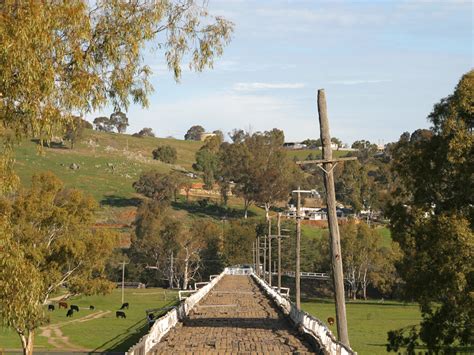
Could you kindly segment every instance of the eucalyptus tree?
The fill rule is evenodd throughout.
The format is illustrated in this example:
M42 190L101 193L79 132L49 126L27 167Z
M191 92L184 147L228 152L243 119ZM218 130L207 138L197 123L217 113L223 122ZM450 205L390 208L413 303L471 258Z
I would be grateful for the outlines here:
M400 275L407 283L406 296L419 302L422 318L419 328L412 330L408 337L401 336L400 331L390 333L391 349L396 350L400 344L414 343L418 339L427 344L429 352L453 352L456 345L472 345L474 337L472 322L474 315L473 299L474 279L473 257L474 223L473 201L474 191L474 137L472 133L474 125L474 71L470 71L463 76L452 94L435 105L433 111L429 116L432 126L430 130L418 130L411 134L403 134L400 139L392 148L392 168L398 183L393 193L389 214L393 239L399 243L403 256L399 266Z
M2 46L0 53L0 116L2 141L11 147L12 138L29 137L51 138L54 130L62 128L71 118L73 114L83 114L101 109L109 105L116 111L126 111L132 101L147 107L149 95L153 89L149 79L153 71L143 60L145 48L157 49L155 53L164 54L164 59L177 81L181 78L183 60L193 70L200 71L213 66L214 59L222 54L231 37L234 25L222 17L210 15L206 8L207 1L190 0L130 1L67 1L63 2L47 1L18 1L8 0L0 3L0 42ZM11 176L12 161L2 153L0 168ZM2 190L12 187L12 179L2 179ZM5 148L5 153L11 150Z
M90 197L77 190L64 188L60 180L50 173L33 176L31 188L21 190L14 196L0 198L0 238L1 242L0 253L0 322L14 329L20 337L25 354L32 354L35 330L40 326L48 322L44 307L49 301L51 295L62 287L66 287L71 294L83 293L88 294L109 292L113 286L104 276L105 262L111 254L117 237L103 229L94 227L95 219L96 202Z

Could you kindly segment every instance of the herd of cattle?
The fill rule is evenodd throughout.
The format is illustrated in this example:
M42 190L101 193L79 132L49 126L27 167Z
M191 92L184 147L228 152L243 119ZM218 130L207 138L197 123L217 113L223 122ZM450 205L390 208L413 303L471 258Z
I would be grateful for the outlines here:
M58 304L58 309L63 309L61 308L67 309L66 317L72 317L74 313L75 312L79 312L79 306L72 304L70 305L68 310L68 303L63 301L59 301ZM120 310L116 311L116 318L121 318L126 319L126 313L122 310L127 309L129 309L129 303L125 301L120 308ZM55 305L53 304L49 304L48 307L48 311L55 311ZM92 305L90 305L88 309L92 311L96 308Z

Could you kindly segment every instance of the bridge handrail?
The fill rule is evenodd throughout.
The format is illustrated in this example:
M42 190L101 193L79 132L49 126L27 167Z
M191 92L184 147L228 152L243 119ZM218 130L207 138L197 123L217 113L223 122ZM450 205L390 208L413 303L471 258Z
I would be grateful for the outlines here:
M310 336L319 344L323 347L324 352L328 354L347 355L353 355L358 354L351 349L337 340L332 333L323 322L303 311L297 309L295 304L286 299L285 297L276 290L269 286L266 282L253 273L252 276L285 315L289 316L293 323L297 326L304 332Z
M144 355L149 353L149 352L168 332L172 328L177 324L179 320L184 319L192 309L220 280L224 275L228 273L227 267L225 270L206 285L198 290L181 290L186 292L193 291L193 294L182 301L179 306L171 310L155 321L149 332L139 340L139 342L130 348L126 354L129 355Z

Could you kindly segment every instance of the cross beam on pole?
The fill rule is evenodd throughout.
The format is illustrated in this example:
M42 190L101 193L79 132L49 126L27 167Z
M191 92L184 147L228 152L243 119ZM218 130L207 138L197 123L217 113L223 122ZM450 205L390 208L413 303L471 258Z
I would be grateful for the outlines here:
M335 295L337 326L337 331L339 339L345 345L350 346L347 325L344 288L344 282L339 231L337 220L335 191L333 170L337 163L347 161L356 160L356 157L332 158L331 141L327 111L326 99L324 89L319 89L317 99L320 128L320 136L322 144L322 159L296 162L300 165L316 164L321 168L324 173L324 178L328 215L328 221L331 240L331 257L333 280Z

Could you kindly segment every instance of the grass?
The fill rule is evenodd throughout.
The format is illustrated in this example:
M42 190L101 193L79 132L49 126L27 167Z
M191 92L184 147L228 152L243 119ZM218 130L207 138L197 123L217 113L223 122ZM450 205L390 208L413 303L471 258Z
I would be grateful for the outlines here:
M175 303L176 292L167 290L167 300L163 299L165 290L154 288L149 289L125 289L125 300L131 304L129 310L125 310L127 319L119 319L115 318L115 311L121 306L121 290L117 289L108 295L85 296L70 299L67 303L79 305L80 311L71 318L67 318L65 309L47 313L50 317L50 325L65 324L60 327L63 336L68 337L68 341L78 348L99 351L126 351L149 331L145 313L146 309L169 306ZM19 349L21 346L18 335L12 331L0 327L0 349ZM50 345L47 338L41 335L40 329L35 338L35 350L67 350ZM81 318L100 311L110 311L102 317L86 321L78 322ZM90 304L96 306L94 311L88 310Z
M57 175L67 186L81 189L90 193L99 201L106 200L111 196L117 196L121 198L130 198L135 196L132 184L142 172L154 169L165 173L171 169L190 170L195 159L195 153L203 143L199 142L148 137L140 138L122 134L108 133L86 130L84 137L72 150L67 147L59 148L43 148L42 154L38 154L38 143L31 141L25 141L15 149L15 169L20 178L23 185L28 186L32 175L40 171L50 171ZM178 153L178 159L175 165L166 164L152 159L151 152L159 145L167 144L176 148ZM77 171L69 168L73 162L81 166Z
M361 355L383 354L387 353L385 348L387 341L387 331L396 329L411 325L419 324L421 317L417 304L407 303L409 304L393 301L385 301L383 304L376 301L353 301L346 304L347 317L348 321L348 329L351 347ZM336 319L335 314L335 307L332 300L322 299L303 300L302 309L320 319L326 323L328 316ZM329 326L334 335L337 335L336 325Z

